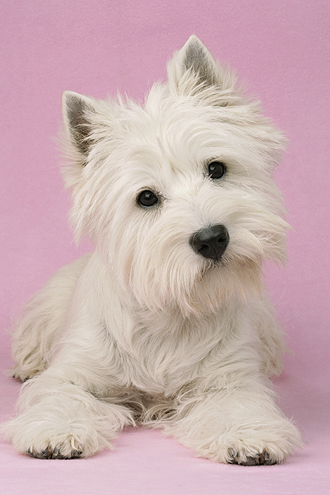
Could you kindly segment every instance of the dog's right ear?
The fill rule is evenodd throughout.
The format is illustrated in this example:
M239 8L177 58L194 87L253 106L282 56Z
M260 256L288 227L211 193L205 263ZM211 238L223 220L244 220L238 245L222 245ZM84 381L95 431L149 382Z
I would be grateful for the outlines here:
M93 113L95 116L95 109L93 104L93 100L89 98L70 91L64 91L62 99L62 110L66 133L71 143L81 156L84 162L89 152L92 142L92 127Z

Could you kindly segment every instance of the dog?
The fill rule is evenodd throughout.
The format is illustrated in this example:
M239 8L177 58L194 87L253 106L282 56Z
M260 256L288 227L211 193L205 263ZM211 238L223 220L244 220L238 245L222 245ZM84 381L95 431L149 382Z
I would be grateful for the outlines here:
M115 100L100 101L71 92L63 94L63 110L68 160L63 172L66 184L72 191L71 219L77 241L87 234L95 244L95 250L60 269L29 302L13 333L13 376L25 382L18 404L19 415L3 425L2 430L17 451L37 458L64 459L90 456L113 444L113 440L123 428L139 424L161 429L201 456L217 462L252 465L281 463L301 445L301 436L295 425L277 407L270 377L281 373L284 339L263 283L262 268L265 259L282 262L286 259L285 237L287 226L282 198L273 180L273 171L286 145L285 137L262 114L258 103L244 95L232 72L219 64L196 36L192 36L168 63L168 83L154 83L142 105L120 96Z

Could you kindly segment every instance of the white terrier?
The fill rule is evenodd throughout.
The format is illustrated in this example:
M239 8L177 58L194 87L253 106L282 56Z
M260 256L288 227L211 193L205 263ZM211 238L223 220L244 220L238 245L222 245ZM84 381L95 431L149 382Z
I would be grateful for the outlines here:
M262 263L264 259L284 261L286 223L280 194L272 179L272 172L285 144L282 134L261 115L259 105L243 96L233 75L217 63L198 38L193 35L168 64L168 84L154 84L142 107L129 100L99 101L70 92L63 93L63 109L70 163L63 173L73 195L72 220L78 240L87 233L96 243L95 251L60 269L28 305L13 335L14 376L26 382L19 403L20 415L3 426L3 431L18 451L39 458L70 458L90 456L108 446L123 427L139 424L160 428L202 456L215 461L248 465L280 463L301 444L299 432L276 406L269 377L280 373L283 339L262 284Z

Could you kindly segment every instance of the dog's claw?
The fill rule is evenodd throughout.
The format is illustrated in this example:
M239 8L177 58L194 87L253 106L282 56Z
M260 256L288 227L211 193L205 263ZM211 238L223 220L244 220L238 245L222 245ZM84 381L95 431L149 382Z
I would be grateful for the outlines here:
M66 457L61 454L59 449L55 447L53 451L52 456L51 458L54 459L68 459L71 457Z
M43 457L44 458L48 459L52 457L52 451L47 448L45 450L41 452L41 454Z
M238 452L237 450L233 448L229 448L228 451L228 453L230 457L230 463L234 463L233 461L238 458Z
M30 449L28 449L26 453L31 457L36 457L34 455Z
M71 459L78 459L78 457L81 457L82 451L80 450L73 450L72 452Z

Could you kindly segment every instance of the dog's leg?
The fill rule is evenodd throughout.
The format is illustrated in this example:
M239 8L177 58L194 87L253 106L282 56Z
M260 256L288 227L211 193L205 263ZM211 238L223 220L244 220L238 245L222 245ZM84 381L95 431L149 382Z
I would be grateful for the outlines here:
M177 410L177 418L169 424L169 428L165 428L165 432L175 436L180 442L196 451L198 455L220 462L248 465L273 464L283 462L301 443L300 435L297 429L284 415L275 404L270 390L265 386L252 380L236 386L221 390L196 391L192 393L191 398L186 394Z
M178 398L176 413L165 427L168 432L175 435L183 444L192 448L200 455L219 462L233 463L251 465L282 463L301 443L301 438L297 429L275 404L275 397L265 366L265 356L273 354L278 359L277 347L270 345L273 326L266 310L262 312L257 308L256 312L249 306L248 310L236 315L233 329L203 362L199 370L199 377L189 391L185 390ZM263 331L263 339L255 329L255 323L261 324L262 322L267 323Z
M287 350L285 342L284 333L281 328L276 319L275 311L270 301L265 296L259 301L255 301L254 314L254 321L257 329L260 342L259 347L259 353L261 360L261 372L270 377L280 375L283 367L282 362L283 355Z
M112 404L106 397L102 398L94 396L93 391L85 390L81 385L73 382L79 380L79 369L72 370L75 359L74 354L72 366L68 363L56 363L40 375L26 383L18 405L21 413L18 417L2 425L2 430L6 438L13 443L14 448L21 453L25 453L38 458L54 458L59 459L91 456L105 447L111 447L110 441L126 426L134 424L133 415L127 407L119 404ZM93 381L95 389L98 385L98 377L93 372L92 364L86 360L88 379Z
M97 268L93 265L89 272L88 266L80 277L71 299L61 337L54 346L52 361L47 369L24 384L18 407L20 413L18 417L5 424L2 429L7 439L12 441L15 448L20 452L43 458L67 458L92 455L106 446L125 425L134 424L133 414L129 407L123 406L121 399L110 401L116 390L125 388L127 376L119 383L118 375L121 363L121 356L106 325L101 296L89 280L96 280ZM106 293L106 300L114 300L114 295L104 290L100 293ZM120 319L120 311L115 311L116 317L113 324ZM100 283L94 283L98 289Z
M53 345L60 335L63 326L74 289L81 273L89 259L89 255L85 255L79 259L63 267L54 274L41 290L37 292L25 308L20 318L16 323L12 338L12 352L15 363L14 367L8 373L15 378L19 378L23 382L39 374L47 368L53 357Z

